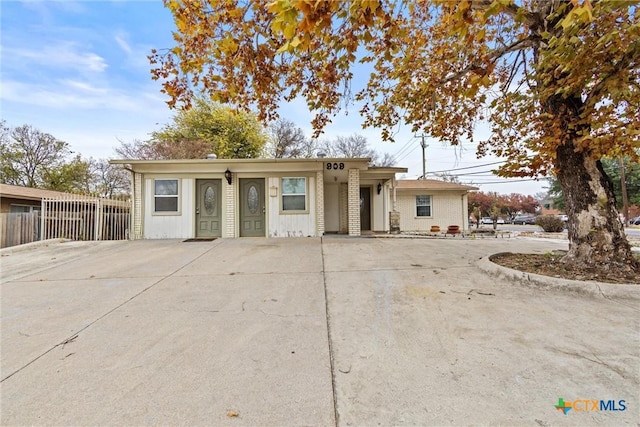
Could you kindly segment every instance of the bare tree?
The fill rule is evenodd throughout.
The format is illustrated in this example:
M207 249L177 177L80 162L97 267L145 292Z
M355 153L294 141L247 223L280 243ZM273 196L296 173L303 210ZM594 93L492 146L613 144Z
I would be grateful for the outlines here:
M390 167L395 165L396 161L395 157L389 153L385 153L380 157L376 151L374 158L372 158L372 162L375 166L384 167Z
M302 129L298 127L291 121L287 119L281 118L271 124L269 128L269 140L267 144L266 151L267 157L280 158L294 158L311 157L309 147L310 142L306 137Z
M91 192L102 197L112 198L112 197L130 193L130 186L129 173L117 165L112 165L105 159L97 159L99 160L90 159L91 175L92 179L91 186Z
M3 125L2 138L0 145L0 167L2 174L2 183L31 187L43 186L46 181L46 176L64 165L67 158L71 153L67 143L58 139L51 135L40 131L29 125L24 125L8 130Z
M118 157L124 159L133 159L150 160L159 159L155 151L149 142L137 140L130 142L119 140L120 144L121 145L113 149Z
M370 158L372 165L384 167L387 166L392 166L396 163L393 156L387 153L382 156L372 148L369 145L367 138L362 135L355 133L346 137L340 136L331 141L323 141L317 151L322 151L326 156L331 157L358 158Z

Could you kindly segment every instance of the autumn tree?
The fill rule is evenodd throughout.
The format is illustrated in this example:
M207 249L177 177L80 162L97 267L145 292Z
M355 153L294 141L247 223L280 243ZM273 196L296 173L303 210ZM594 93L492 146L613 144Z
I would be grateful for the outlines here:
M302 96L316 113L312 125L319 132L352 94L361 102L364 125L380 128L384 139L392 139L392 128L402 122L410 124L413 131L426 133L452 144L474 139L475 124L486 119L492 128L490 139L479 142L478 155L492 153L507 160L498 171L503 176L533 176L555 173L565 195L570 249L563 261L579 266L640 271L640 264L634 259L617 214L612 188L600 161L603 156L629 155L636 162L640 136L640 84L640 27L638 20L640 9L631 1L565 0L424 0L419 2L382 0L344 2L326 1L209 2L202 0L164 0L176 20L175 48L150 55L154 77L162 80L171 105L192 105L193 90L204 90L214 100L257 109L261 120L275 119L280 102ZM358 62L370 66L365 77L353 76Z
M622 158L622 164L625 171L625 183L628 196L628 201L630 205L635 205L640 206L640 163L632 162L628 156ZM604 171L611 180L613 187L613 191L618 209L622 209L623 205L621 171L619 159L603 158L601 161ZM562 188L557 178L552 176L548 178L549 185L546 196L550 199L554 208L564 210L565 206L565 200Z
M115 148L116 154L123 158L148 159L189 159L204 158L209 154L214 154L219 158L255 158L260 156L267 141L267 136L262 125L253 114L243 111L238 111L226 106L198 98L191 109L179 111L173 118L171 123L164 126L160 130L152 132L149 140L136 140L131 142L121 141L120 146Z
M525 213L534 214L539 207L539 203L537 199L530 195L525 195L518 193L512 193L507 195L503 195L502 198L503 211L512 219L518 214Z
M493 228L497 229L497 221L500 215L508 212L508 197L501 195L496 192L487 192L477 191L469 193L468 198L468 206L469 214L472 214L477 217L477 224L478 226L482 216L486 216L491 218L493 222Z

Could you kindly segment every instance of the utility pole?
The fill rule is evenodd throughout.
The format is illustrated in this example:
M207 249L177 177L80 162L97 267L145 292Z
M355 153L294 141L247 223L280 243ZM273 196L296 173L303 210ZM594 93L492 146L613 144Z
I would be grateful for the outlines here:
M426 178L426 156L425 151L428 146L426 143L424 134L422 134L421 137L422 157L423 173L420 179L425 180Z
M618 159L620 171L621 183L621 188L623 204L624 226L628 226L629 216L629 211L627 191L626 184L626 177L624 163L622 156L619 156Z

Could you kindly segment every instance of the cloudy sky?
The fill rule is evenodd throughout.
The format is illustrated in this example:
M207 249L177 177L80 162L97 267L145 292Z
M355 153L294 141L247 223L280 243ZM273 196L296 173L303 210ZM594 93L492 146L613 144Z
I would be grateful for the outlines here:
M147 56L152 49L172 48L173 19L160 0L63 1L21 1L3 0L0 4L0 55L1 61L0 116L10 126L29 124L69 143L74 151L85 157L114 158L114 148L122 141L129 142L135 139L146 139L151 132L170 122L173 113L165 104L166 98L160 91L160 84L151 80ZM469 143L455 149L427 136L426 162L428 171L450 171L454 174L470 173L459 178L478 186L484 191L515 192L530 194L543 191L545 181L505 180L491 175L489 171L499 159L488 157L476 159L474 145ZM325 132L326 138L357 133L365 135L377 152L394 154L397 165L410 168L404 178L416 178L422 174L422 156L419 138L412 134L408 128L399 128L395 143L381 143L379 129L362 129L357 106L349 109L349 114L338 116ZM282 106L281 115L293 121L311 135L310 115L302 100ZM486 136L486 129L478 127L478 138Z

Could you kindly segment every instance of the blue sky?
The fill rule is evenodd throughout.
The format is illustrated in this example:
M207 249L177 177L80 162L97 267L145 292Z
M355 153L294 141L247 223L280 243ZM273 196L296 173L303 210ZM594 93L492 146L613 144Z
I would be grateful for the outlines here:
M151 132L170 122L174 113L165 105L166 97L160 92L161 84L152 80L147 56L153 48L159 49L173 47L172 31L174 27L171 15L160 0L60 1L22 1L4 0L0 2L1 27L0 116L10 126L29 124L69 143L73 151L85 157L114 158L114 149L122 141L145 140ZM406 178L415 178L422 174L422 158L419 140L406 128L399 128L395 143L381 143L379 129L361 129L362 120L354 106L347 115L337 116L325 132L326 138L357 133L365 135L376 150L396 155L398 165L410 168ZM498 159L490 157L476 159L474 146L469 143L456 150L427 137L427 171L449 170L493 163ZM462 178L471 181L483 191L514 192L533 194L543 190L544 182L499 179L488 175L492 165L463 170L476 173ZM282 107L281 115L293 121L311 136L310 115L301 99ZM479 126L477 134L484 136L485 129Z

